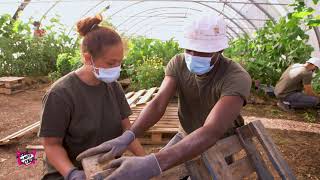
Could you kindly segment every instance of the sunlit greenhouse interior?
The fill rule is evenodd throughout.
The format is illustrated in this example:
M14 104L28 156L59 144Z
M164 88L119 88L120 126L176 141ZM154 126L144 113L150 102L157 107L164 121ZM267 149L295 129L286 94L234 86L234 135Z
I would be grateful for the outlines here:
M320 139L320 94L320 4L320 0L115 0L111 1L103 0L0 0L0 139L4 138L3 144L9 142L6 136L26 126L38 122L23 131L35 130L39 125L39 112L43 112L41 99L53 86L73 73L81 71L94 62L95 54L90 50L84 53L84 49L90 49L87 37L80 37L76 24L85 18L102 17L102 22L96 26L105 27L118 33L122 40L124 49L120 59L118 76L114 75L133 110L141 104L152 104L152 98L157 99L166 88L166 79L169 75L174 59L182 55L189 73L195 78L202 77L203 73L197 74L197 69L210 69L204 72L205 77L220 67L215 63L222 57L240 66L251 78L249 90L250 96L246 97L243 109L246 124L259 117L265 126L291 168L297 179L319 179ZM187 25L205 15L219 18L224 21L226 29L225 34L228 46L217 51L200 51L186 48L181 43L186 31L194 28ZM30 179L40 179L42 165L35 165L36 169L24 168L21 177L16 175L23 169L15 165L12 153L28 145L40 144L39 137L29 137L15 146L2 148L2 140L0 140L0 168L0 179L11 179L15 176L19 179L26 179L23 174L30 175ZM193 107L184 108L183 103L189 102L182 99L187 97L184 87L192 82L181 82L178 77L177 89L173 99L175 110L176 118L185 129L183 111L187 110L192 111ZM95 64L92 71L94 77L104 82L109 82L114 66L109 69ZM290 95L289 90L308 96L298 103L308 104L308 110L296 110L294 104L297 97L286 99ZM289 68L303 66L310 77L306 78L291 72ZM181 179L182 169L174 169L167 179ZM152 140L153 144L160 145L147 150L153 153L162 146ZM285 91L283 86L288 86L287 95L280 96L278 91ZM176 133L179 128L174 125L167 133ZM276 166L274 172L283 170L281 166ZM206 67L200 60L209 59ZM150 132L152 138L158 124ZM194 93L202 98L202 91ZM239 84L239 89L243 90L244 83ZM232 96L243 95L233 91ZM103 70L106 74L105 80L101 80L103 75ZM310 105L311 100L316 101L316 105ZM8 136L10 140L18 134ZM43 155L46 146L40 151ZM234 80L233 84L237 84L238 80ZM205 94L211 98L212 94ZM171 117L166 113L164 117ZM138 115L133 116L139 120ZM198 89L202 85L197 84ZM195 106L201 106L195 102Z

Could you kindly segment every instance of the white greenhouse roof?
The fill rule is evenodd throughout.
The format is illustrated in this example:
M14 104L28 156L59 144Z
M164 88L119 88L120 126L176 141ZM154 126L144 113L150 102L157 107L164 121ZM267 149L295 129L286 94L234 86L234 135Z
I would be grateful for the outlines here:
M20 19L26 21L31 17L35 20L42 20L42 24L46 24L52 17L59 16L62 24L66 25L71 34L75 34L74 27L76 22L81 18L94 15L100 12L115 26L118 31L128 36L136 36L140 35L153 38L164 39L175 38L181 33L184 23L192 17L201 13L209 12L223 16L227 23L228 27L227 31L229 39L235 38L243 34L247 34L251 36L256 30L264 25L265 21L270 19L274 21L287 14L291 7L287 5L293 2L290 0L175 0L159 0L131 1L119 0L115 1L97 0L26 0L27 5L20 15ZM0 14L14 14L23 1L13 0L0 0ZM307 33L310 35L310 42L318 51L319 47L319 42L314 29ZM319 12L320 6L315 8ZM307 1L311 5L312 1Z

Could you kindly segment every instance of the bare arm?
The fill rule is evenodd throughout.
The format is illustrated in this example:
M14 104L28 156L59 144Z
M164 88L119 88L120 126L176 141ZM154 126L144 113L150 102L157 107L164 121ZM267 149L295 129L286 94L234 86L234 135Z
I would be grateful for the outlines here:
M304 91L307 95L312 96L318 96L318 94L314 92L312 87L311 84L306 84L308 85L304 85Z
M135 155L138 156L142 156L146 155L146 154L142 146L138 140L136 139L129 145L128 149ZM122 120L122 125L123 131L127 130L131 128L131 124L128 118Z
M182 163L200 154L216 143L219 139L232 125L232 123L236 118L238 116L243 105L243 99L238 96L225 96L220 99L211 111L208 116L205 122L204 126L198 129L187 136L175 145L157 153L156 156L159 162L162 172L174 166Z
M174 77L169 76L165 76L165 77L162 83L159 91L155 98L145 107L136 120L131 129L134 133L138 136L158 122L165 112L167 106L171 98L174 94L176 90L176 81Z
M51 165L53 165L61 175L65 177L68 173L74 166L71 162L68 156L66 151L62 145L62 138L50 137L45 137L43 138L42 139L42 143L44 147L46 155Z

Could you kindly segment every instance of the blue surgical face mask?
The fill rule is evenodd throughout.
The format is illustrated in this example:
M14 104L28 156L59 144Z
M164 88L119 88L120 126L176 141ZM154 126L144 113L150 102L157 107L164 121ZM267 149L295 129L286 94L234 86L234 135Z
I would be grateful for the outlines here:
M119 78L121 69L121 66L119 66L112 68L99 68L95 67L95 66L92 60L92 65L94 69L93 72L96 78L106 83L111 83L115 81ZM98 73L96 71L97 69Z
M197 75L202 75L210 71L214 66L215 65L210 66L211 61L212 57L206 57L194 56L187 53L185 53L185 60L187 67L189 70L191 72Z

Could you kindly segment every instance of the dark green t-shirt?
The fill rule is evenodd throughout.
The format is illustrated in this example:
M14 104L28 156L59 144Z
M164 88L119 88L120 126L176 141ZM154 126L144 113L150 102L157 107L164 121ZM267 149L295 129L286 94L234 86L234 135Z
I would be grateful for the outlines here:
M75 72L71 72L54 83L45 95L43 99L43 107L41 115L41 126L38 135L41 137L59 137L63 138L63 146L67 152L68 156L73 164L77 167L81 169L81 163L75 159L78 154L92 147L94 147L106 141L117 137L121 135L123 131L120 121L132 114L130 107L127 102L122 88L118 82L110 83L111 84L101 83L96 86L89 86L79 79ZM52 173L56 171L46 159L45 166L45 173Z
M225 96L241 96L245 102L250 93L251 83L251 79L249 75L239 64L225 58L221 57L217 62L212 70L203 76L198 76L190 72L187 67L184 59L184 55L180 54L172 58L166 68L166 76L174 76L177 82L177 89L179 98L178 113L179 119L184 131L188 134L201 127L202 127L208 115L219 99ZM240 114L236 122L238 123L243 123Z

